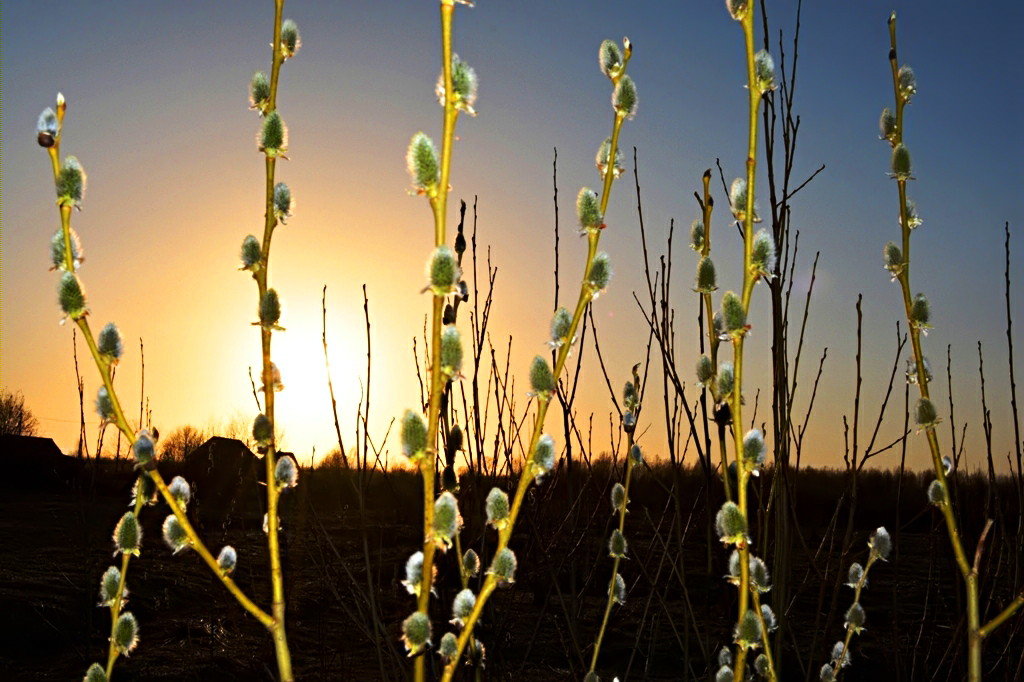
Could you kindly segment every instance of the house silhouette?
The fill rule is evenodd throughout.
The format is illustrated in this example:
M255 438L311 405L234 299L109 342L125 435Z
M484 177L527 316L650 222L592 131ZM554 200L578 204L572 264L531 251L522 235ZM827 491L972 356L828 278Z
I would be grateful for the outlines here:
M59 489L68 487L80 472L82 465L80 460L63 454L52 438L15 435L0 435L0 460L10 475L0 477L0 488L15 489Z

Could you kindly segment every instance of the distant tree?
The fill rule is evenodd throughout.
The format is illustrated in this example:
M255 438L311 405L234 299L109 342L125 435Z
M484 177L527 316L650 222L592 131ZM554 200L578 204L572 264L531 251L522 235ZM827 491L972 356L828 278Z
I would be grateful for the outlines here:
M185 425L175 430L160 441L162 458L171 461L182 461L208 439L208 435L203 431L190 425Z
M0 435L10 435L35 436L38 431L38 420L25 405L24 398L20 391L16 393L3 389L0 393Z

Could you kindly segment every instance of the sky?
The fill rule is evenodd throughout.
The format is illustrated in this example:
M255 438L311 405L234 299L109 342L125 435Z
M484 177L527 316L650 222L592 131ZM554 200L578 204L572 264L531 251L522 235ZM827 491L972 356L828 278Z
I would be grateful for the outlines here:
M2 226L0 384L18 391L62 450L74 449L79 426L70 325L61 326L47 244L58 223L47 156L35 143L34 120L60 90L69 102L62 151L78 156L90 178L82 212L72 218L87 253L82 272L95 329L115 320L127 340L116 382L130 415L138 413L140 336L145 342L146 389L155 422L164 433L182 424L207 425L255 416L247 368L260 366L255 285L237 266L241 239L262 229L263 164L255 143L259 121L246 105L251 73L269 68L272 3L5 2L2 20ZM896 186L886 176L889 148L877 138L877 114L892 101L886 17L898 11L901 58L916 70L920 91L907 110L905 139L916 169L911 193L926 223L914 235L913 286L931 298L935 328L926 340L949 444L945 348L950 344L957 425L967 421L967 465L980 465L983 453L977 343L982 343L997 463L1012 449L1003 288L1003 224L1012 225L1014 283L1024 282L1021 132L1024 9L1019 3L871 2L804 4L796 111L802 116L794 178L801 180L823 163L827 169L794 200L792 224L801 234L794 300L803 301L813 252L821 252L795 412L802 414L819 355L830 349L802 461L819 466L842 466L843 415L852 415L857 294L864 294L864 437L870 434L892 364L900 295L881 266L881 247L898 236ZM743 35L720 2L481 2L455 12L455 50L480 74L479 116L459 118L448 223L454 226L459 199L478 200L478 239L499 269L490 329L501 359L509 336L523 404L529 358L543 350L553 298L552 152L557 147L563 303L571 304L586 249L574 236L572 200L579 187L599 183L592 157L612 125L608 82L597 69L599 41L628 35L636 48L629 69L639 90L639 112L623 129L621 147L628 158L636 146L650 248L661 251L673 218L679 229L675 252L679 363L687 375L697 355L690 274L697 260L683 244L701 174L720 157L727 180L742 173L746 142ZM295 216L274 233L270 282L282 294L284 332L274 336L274 355L285 382L277 413L286 447L308 456L335 447L321 347L321 289L327 284L331 371L348 442L366 373L362 285L369 295L373 360L371 433L381 439L390 420L419 400L411 347L429 309L422 268L432 244L432 221L425 199L410 196L403 152L413 132L440 137L441 113L432 90L441 64L436 1L384 0L368 3L289 0L284 11L300 25L302 50L282 68L278 107L290 130L290 159L277 167L296 197ZM632 293L646 293L631 163L613 190L602 246L611 256L617 276L594 308L608 368L617 387L644 353L648 336ZM767 295L756 291L745 392L769 394ZM606 425L611 404L592 351L586 348L578 410ZM732 229L718 229L715 250L722 289L738 288L740 243ZM665 453L659 381L652 383L641 425L648 454ZM770 23L791 44L796 2L768 2ZM80 357L89 402L100 380L84 353ZM907 462L927 467L926 444L913 439ZM1024 290L1014 285L1012 315L1024 325ZM897 437L901 419L889 418L881 435ZM899 463L893 452L876 460L883 467Z

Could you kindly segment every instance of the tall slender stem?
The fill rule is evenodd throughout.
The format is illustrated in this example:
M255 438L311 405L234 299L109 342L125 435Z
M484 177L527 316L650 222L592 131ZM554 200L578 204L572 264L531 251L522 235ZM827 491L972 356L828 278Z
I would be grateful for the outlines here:
M499 584L499 577L493 573L488 573L470 614L465 620L462 630L458 636L456 653L449 659L444 669L442 680L446 682L451 680L463 652L472 636L473 630L490 596ZM567 338L573 339L593 294L587 278L596 255L602 230L589 230L588 235L588 252L579 296L572 318ZM495 557L507 547L527 490L535 474L527 462L522 469L512 502L507 524L498 532L498 542L494 551ZM608 162L605 167L600 205L601 216L606 214L615 172L620 130L626 116L625 112L615 110ZM526 451L528 457L532 456L542 435L546 416L552 395L542 394L537 397L537 410L529 445ZM562 375L572 343L564 343L557 352L553 373L556 379Z
M433 562L435 552L434 519L436 452L439 429L441 397L446 383L445 375L441 370L441 336L445 294L434 292L432 302L430 387L428 417L427 455L421 458L419 465L423 483L423 568L421 584L428 586L432 584ZM449 191L450 167L457 114L452 73L452 21L454 10L454 0L441 0L440 9L442 53L442 70L444 85L444 105L440 176L436 193L429 198L434 220L434 247L445 245L446 233L447 202ZM425 656L418 655L414 664L414 677L417 682L425 681ZM428 616L430 587L421 590L418 599L418 611Z
M750 301L756 278L752 269L753 241L758 113L761 97L755 73L754 19L755 9L752 2L745 11L741 23L744 36L748 84L748 153L746 161L746 186L747 190L743 224L744 252L743 285L741 299L745 315L749 319ZM749 524L747 484L751 473L742 461L743 444L742 383L744 336L740 334L734 337L734 388L732 396L732 427L735 455L737 463L737 503L748 528ZM749 541L745 540L738 543L740 574L737 624L741 621L750 607ZM744 679L747 647L738 641L735 658L734 679L738 682Z

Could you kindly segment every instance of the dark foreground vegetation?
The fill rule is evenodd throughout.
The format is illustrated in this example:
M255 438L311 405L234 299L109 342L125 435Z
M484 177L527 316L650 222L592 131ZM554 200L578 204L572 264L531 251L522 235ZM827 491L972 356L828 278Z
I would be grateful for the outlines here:
M930 475L861 470L854 500L848 474L804 468L789 472L793 551L781 566L770 545L761 549L776 580L788 581L786 603L775 603L781 624L775 641L785 680L813 679L841 631L848 597L846 567L865 556L867 536L880 524L889 527L895 547L889 562L876 566L862 598L868 621L844 675L851 680L957 680L965 677L964 606L940 514L925 501ZM296 676L304 680L400 680L409 675L398 627L408 607L402 566L421 533L420 478L413 473L364 473L328 466L302 472L302 485L283 499L284 559ZM29 486L6 483L0 494L0 652L5 680L74 680L106 644L107 612L97 607L99 582L114 550L108 533L124 510L133 476L125 462L87 461L67 483L36 481ZM611 618L598 669L603 679L711 679L719 647L730 644L735 590L724 579L726 558L707 519L721 505L721 483L698 470L659 465L637 469L628 519L629 560L622 562L629 596ZM608 492L622 470L606 461L576 463L571 476L563 468L530 494L514 540L521 567L514 584L496 593L479 628L487 648L483 679L557 680L582 678L606 598L608 563L606 542L613 520ZM173 557L159 536L164 509L144 508L142 554L132 565L130 605L145 629L140 648L118 666L119 680L274 679L274 647L259 624L247 615L192 553ZM1022 512L1014 481L960 475L953 484L966 536L977 538L987 517L996 520L981 561L983 616L992 617L1020 582L1024 559L1016 536ZM238 581L259 603L270 600L260 494L240 500L253 483L230 495L198 480L190 515L212 544L230 543L239 550ZM1024 621L1019 616L991 636L985 649L985 680L1018 680L1023 678ZM434 618L443 623L459 586L452 551L441 557ZM510 481L467 474L460 480L463 508L480 509L490 488ZM464 544L487 556L495 539L476 515L465 518ZM753 483L765 509L773 471ZM764 517L754 520L754 537L773 537Z

